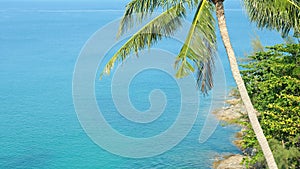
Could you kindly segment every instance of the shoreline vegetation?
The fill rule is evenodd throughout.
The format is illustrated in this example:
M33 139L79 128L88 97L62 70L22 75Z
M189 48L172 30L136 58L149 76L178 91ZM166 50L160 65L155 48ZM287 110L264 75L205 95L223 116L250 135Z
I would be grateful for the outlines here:
M273 152L279 168L294 169L299 169L300 159L300 98L299 94L300 88L300 45L298 40L298 43L291 43L281 44L269 47L262 51L252 54L247 58L251 59L241 66L244 68L241 72L251 99L259 114L255 114L259 117L260 123ZM217 118L229 125L236 125L241 126L241 131L236 133L236 140L232 142L242 151L242 154L234 154L229 156L225 156L213 163L213 168L218 169L251 168L265 168L267 164L247 118L245 108L239 96L237 88L229 92L229 100L225 101L228 105L214 112Z

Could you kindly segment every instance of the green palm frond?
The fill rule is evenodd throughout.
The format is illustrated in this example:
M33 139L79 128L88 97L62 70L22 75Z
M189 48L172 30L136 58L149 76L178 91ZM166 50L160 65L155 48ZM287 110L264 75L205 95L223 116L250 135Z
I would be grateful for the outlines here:
M191 8L197 5L199 0L134 0L130 2L130 3L126 5L126 9L123 17L121 21L119 29L118 36L119 37L125 32L131 28L134 26L132 25L142 22L145 18L147 16L151 15L154 11L156 9L160 7L161 8L165 11L172 7L177 5L179 4L186 5L190 8Z
M214 63L214 57L216 53L216 45L215 24L215 20L212 14L214 9L214 5L207 0L203 0L199 5L194 18L185 42L179 54L176 59L175 66L177 70L176 77L180 78L186 76L191 73L195 71L194 67L196 67L198 71L198 85L201 89L202 92L206 92L213 87L212 74L213 67Z
M300 6L298 5L300 5L299 2L299 1L290 0L286 0L297 8L300 9Z
M259 28L263 28L274 29L280 32L281 32L283 37L287 36L290 31L293 30L295 36L300 33L300 16L299 1L291 0L244 0L244 5L248 13L249 17L252 22L256 22L256 23Z
M164 37L168 37L172 35L176 29L180 27L182 20L185 17L186 11L185 7L180 3L164 12L152 20L144 26L129 39L112 57L106 65L103 73L109 74L114 65L118 61L123 61L134 51L136 54L142 49L149 47L159 40L160 40Z

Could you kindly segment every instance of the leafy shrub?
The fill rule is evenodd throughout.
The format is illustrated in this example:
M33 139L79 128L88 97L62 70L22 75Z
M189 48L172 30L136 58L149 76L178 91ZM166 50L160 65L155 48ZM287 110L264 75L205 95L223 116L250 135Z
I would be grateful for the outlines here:
M242 66L245 70L241 71L248 92L254 106L260 113L259 119L265 135L269 141L270 146L273 152L274 156L279 168L300 168L300 82L300 44L288 44L286 45L276 45L272 47L267 47L267 51L258 52L251 56L249 56L250 61L246 64ZM254 168L265 168L266 164L254 134L249 124L245 123L248 128L244 133L242 148L251 148L258 151L252 155L252 158L247 160L248 164Z

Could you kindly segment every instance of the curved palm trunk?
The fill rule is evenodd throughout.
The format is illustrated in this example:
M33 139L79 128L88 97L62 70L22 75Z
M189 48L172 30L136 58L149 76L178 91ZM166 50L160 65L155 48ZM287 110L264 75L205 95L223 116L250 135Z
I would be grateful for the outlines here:
M274 158L267 141L264 135L256 114L256 111L253 106L247 92L245 85L241 76L232 46L231 45L227 29L224 12L223 1L224 0L215 0L216 10L216 14L221 35L224 46L225 46L228 57L230 64L231 70L239 91L243 102L247 111L250 122L253 129L256 135L258 141L260 145L266 159L269 168L272 169L277 169L277 166L275 162Z

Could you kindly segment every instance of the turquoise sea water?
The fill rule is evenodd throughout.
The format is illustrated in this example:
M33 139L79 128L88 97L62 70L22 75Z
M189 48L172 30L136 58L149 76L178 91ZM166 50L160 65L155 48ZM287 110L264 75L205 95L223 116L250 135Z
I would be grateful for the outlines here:
M93 33L106 24L122 16L122 10L126 1L58 1L0 1L0 151L0 168L150 168L210 168L216 154L231 153L239 153L239 151L231 142L238 127L230 126L223 127L219 125L211 137L204 143L198 143L199 133L209 109L209 97L203 100L199 114L195 124L188 136L177 146L163 154L150 158L134 159L122 157L109 153L98 146L86 135L79 122L73 105L72 94L72 77L77 58L83 45ZM241 8L239 1L232 1L228 0L225 4L229 32L231 36L234 49L239 57L243 57L245 53L251 51L250 40L255 31L261 37L263 45L272 45L281 41L279 34L265 30L261 31L255 29L255 26L249 23ZM146 99L156 81L169 97L177 97L178 89L172 87L172 78L164 75L156 75L157 71L149 71L137 77L133 83L130 95L134 106L140 110L145 110L150 106ZM145 133L135 133L133 129L138 127L118 119L118 115L109 113L117 111L108 103L102 108L116 129L122 130L124 126L130 129L121 132L138 137L147 137L167 129L174 119L174 114L169 113L179 105L176 99L166 109L165 121L160 121L159 126L145 126ZM221 41L219 41L219 55L223 62L226 75L228 89L234 86L227 60ZM95 89L98 101L110 97L105 95L111 88ZM107 86L108 81L99 81L95 78L96 86ZM146 77L157 77L152 80Z

